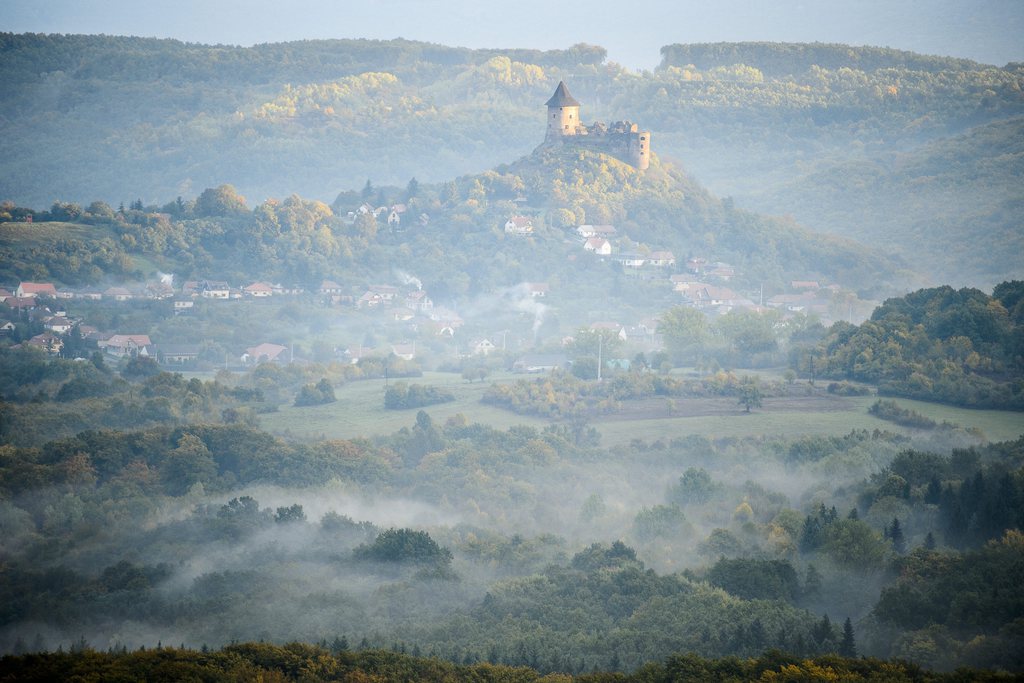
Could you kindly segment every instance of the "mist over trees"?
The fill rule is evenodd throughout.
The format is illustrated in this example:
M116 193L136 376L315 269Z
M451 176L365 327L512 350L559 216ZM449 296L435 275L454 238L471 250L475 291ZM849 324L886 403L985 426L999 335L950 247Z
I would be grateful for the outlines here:
M1005 680L1023 671L1024 563L1024 285L1019 278L1017 156L1021 69L879 49L829 45L739 44L665 46L658 70L633 74L585 43L558 51L461 49L408 41L309 41L242 48L131 38L0 34L0 72L9 91L0 106L11 162L0 168L0 183L16 197L0 208L0 677L499 680ZM656 144L646 171L587 145L541 145L541 104L569 74L589 118L640 120ZM879 199L860 230L845 232L840 200L863 193ZM947 192L948 205L891 210L901 191ZM792 219L743 208L799 196ZM980 188L977 223L957 202ZM925 242L908 217L939 225Z

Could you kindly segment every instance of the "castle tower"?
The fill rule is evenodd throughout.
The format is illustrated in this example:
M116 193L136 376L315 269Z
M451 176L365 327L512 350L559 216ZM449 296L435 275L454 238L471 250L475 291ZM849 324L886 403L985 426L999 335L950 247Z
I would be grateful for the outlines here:
M647 170L650 163L650 149L651 133L648 131L642 131L631 134L630 149L630 161L633 166L640 170Z
M577 135L580 124L579 114L580 104L569 92L564 81L560 81L553 96L545 103L548 108L546 142L554 142L564 137Z

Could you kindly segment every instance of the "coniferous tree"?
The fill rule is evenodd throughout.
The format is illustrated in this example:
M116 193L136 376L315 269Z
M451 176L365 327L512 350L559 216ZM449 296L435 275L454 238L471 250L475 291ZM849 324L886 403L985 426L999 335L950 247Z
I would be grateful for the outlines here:
M936 542L933 534L930 530L925 538L924 545L925 550L934 550L936 546Z
M817 569L814 564L808 564L804 584L804 596L811 598L818 596L820 593L822 585L822 578L820 573Z
M902 554L906 552L906 542L898 518L894 518L888 532L888 538L891 540L893 548L897 553Z
M839 654L845 657L856 657L857 655L854 633L851 620L848 616L844 622L842 638L839 647Z
M835 640L835 635L829 618L826 613L821 620L812 628L812 637L818 646L823 649L830 646L830 643Z

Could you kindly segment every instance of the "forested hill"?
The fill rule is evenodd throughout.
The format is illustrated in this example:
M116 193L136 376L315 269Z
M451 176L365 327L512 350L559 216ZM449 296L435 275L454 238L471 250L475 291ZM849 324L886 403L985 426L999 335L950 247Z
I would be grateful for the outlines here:
M913 279L904 262L841 237L818 234L790 222L745 211L714 196L677 166L655 157L645 173L604 153L571 147L540 148L510 164L435 185L412 180L403 187L376 187L368 182L361 192L341 192L331 205L295 196L265 200L251 209L231 185L208 188L197 197L148 206L138 203L116 210L101 201L85 207L58 202L45 212L0 206L0 221L35 220L9 224L0 229L0 280L49 279L71 286L93 285L107 278L138 278L148 274L132 269L133 259L187 279L220 274L237 283L259 278L296 283L314 290L325 277L352 287L394 269L418 274L429 291L450 302L530 281L560 281L578 302L596 305L595 291L629 305L668 300L670 271L655 273L626 268L623 255L668 252L678 265L691 255L729 264L731 285L756 297L760 287L779 292L794 278L819 278L861 293L863 299L880 298ZM588 253L576 227L585 224L614 225L614 256L605 259ZM401 220L392 224L387 213L363 213L359 207L367 203L377 207L403 206ZM528 235L512 234L504 227L512 215L530 222Z
M909 397L979 408L990 407L1024 411L1024 282L1013 281L999 284L990 296L976 289L955 290L948 286L922 290L886 301L860 327L841 322L834 325L815 351L809 352L802 362L811 373L870 382L879 385L879 393Z
M813 230L825 229L866 241L883 232L890 247L915 259L923 252L934 283L957 282L986 288L1019 274L1005 261L985 259L993 243L979 236L1018 234L1022 188L1003 179L979 195L969 169L1017 163L997 150L1013 142L1013 127L987 128L996 145L959 145L958 162L945 168L947 202L913 203L913 168L902 170L895 155L915 154L922 145L969 133L973 128L1024 115L1024 70L1018 63L1000 67L889 50L828 45L738 44L666 47L660 69L637 74L607 61L603 48L581 44L564 50L473 50L406 41L324 40L240 47L208 46L142 38L0 34L0 74L6 89L0 104L0 131L7 143L7 162L0 170L0 197L26 206L46 206L55 200L155 203L229 182L255 200L292 193L328 201L340 191L361 187L368 177L377 185L403 185L411 176L430 183L481 171L528 153L543 137L543 104L559 80L567 79L585 121L630 119L653 131L654 152L674 158L719 196L733 196L741 207L791 214ZM879 212L843 215L844 193L791 191L827 169L836 169L828 179L840 187L876 187ZM945 244L964 245L955 264L943 259ZM922 241L911 226L938 225L930 240Z
M673 44L661 48L662 60L660 68L694 66L703 69L740 64L756 65L765 76L782 77L802 74L812 64L824 69L852 68L867 71L882 69L906 69L915 71L938 72L945 70L974 70L985 66L967 59L924 55L896 49L872 47L853 47L841 44L814 43L810 44L761 42L735 43Z

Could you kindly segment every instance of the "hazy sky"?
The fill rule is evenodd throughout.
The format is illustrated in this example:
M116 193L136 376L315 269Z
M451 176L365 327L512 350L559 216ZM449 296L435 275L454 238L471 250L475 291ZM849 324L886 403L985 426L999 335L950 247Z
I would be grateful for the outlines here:
M1024 0L617 0L562 0L518 0L491 2L479 0L0 0L0 30L14 32L79 33L170 37L192 42L247 45L310 38L407 38L457 46L559 48L583 41L607 47L610 59L631 67L653 68L660 59L659 48L668 43L754 40L847 43L857 45L879 45L933 54L967 57L1001 66L1009 61L1024 61Z

